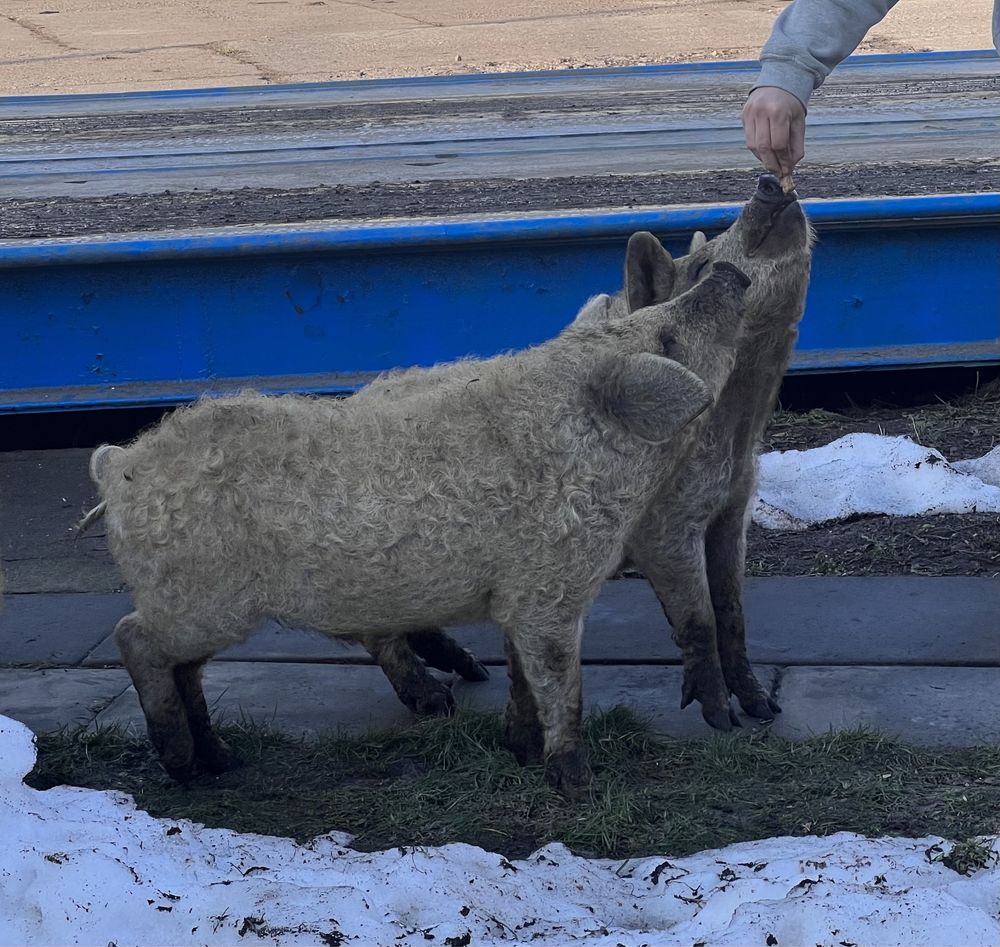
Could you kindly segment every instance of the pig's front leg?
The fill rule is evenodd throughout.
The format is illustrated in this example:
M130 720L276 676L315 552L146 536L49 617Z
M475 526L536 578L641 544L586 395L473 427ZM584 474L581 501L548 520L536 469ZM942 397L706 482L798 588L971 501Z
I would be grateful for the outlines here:
M715 615L720 660L727 687L736 696L745 713L760 720L772 720L782 709L756 678L747 653L744 615L742 602L745 565L746 504L737 503L724 511L709 527L706 538L706 557L708 578Z
M516 654L517 662L511 661L512 703L508 716L507 738L516 734L523 741L513 751L522 758L530 752L532 724L523 717L533 700L542 734L546 779L564 794L574 795L590 783L591 774L581 736L582 688L580 657L583 617L579 615L563 622L551 616L541 620L504 624L504 630L509 642L509 651ZM512 730L511 723L519 718L518 725ZM519 695L519 686L526 692Z
M715 619L705 566L704 536L700 529L665 530L668 540L654 519L636 534L630 542L628 557L650 581L673 631L673 637L682 652L683 662L682 709L696 699L701 703L703 718L714 728L725 732L740 724L730 704L730 695L723 676L718 648Z
M541 765L544 761L544 735L538 715L538 709L529 683L524 673L519 655L509 638L505 635L505 646L510 682L510 700L505 714L504 743L522 766Z

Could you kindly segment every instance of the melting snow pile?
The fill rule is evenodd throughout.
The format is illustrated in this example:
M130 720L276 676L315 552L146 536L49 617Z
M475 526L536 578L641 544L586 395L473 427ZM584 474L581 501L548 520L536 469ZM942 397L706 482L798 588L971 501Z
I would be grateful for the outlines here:
M899 516L1000 511L1000 446L981 458L950 463L936 450L920 446L906 437L892 437L861 433L848 435L825 446L805 451L770 452L761 456L758 492L753 512L754 522L771 529L803 529L812 524L842 519L858 514L886 514Z
M324 836L306 844L157 819L137 810L130 796L65 787L38 793L21 782L35 761L31 735L23 725L0 716L0 944L318 944L480 945L517 943L615 945L783 945L860 943L887 945L994 945L1000 942L1000 867L987 867L966 878L926 857L937 838L868 840L846 832L826 838L771 839L675 859L586 860L554 844L519 862L464 844L363 854L349 849L347 836Z

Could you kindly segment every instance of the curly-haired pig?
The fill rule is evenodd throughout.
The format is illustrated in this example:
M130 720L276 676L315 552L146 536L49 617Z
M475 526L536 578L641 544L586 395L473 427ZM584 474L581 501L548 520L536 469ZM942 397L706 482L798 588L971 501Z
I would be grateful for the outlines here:
M366 634L389 636L460 621L495 620L506 636L513 683L506 741L522 761L543 758L550 781L569 789L589 779L580 739L580 644L583 616L663 482L663 471L691 452L701 416L725 387L734 363L749 279L735 267L721 262L687 294L616 320L585 320L536 348L483 362L467 384L439 386L402 400L343 401L250 393L198 402L171 415L124 449L104 446L92 455L91 472L101 494L109 546L133 593L135 610L120 621L114 634L139 696L152 740L168 773L184 781L198 764L213 772L238 762L211 728L199 675L207 658L248 636L267 617L335 637Z

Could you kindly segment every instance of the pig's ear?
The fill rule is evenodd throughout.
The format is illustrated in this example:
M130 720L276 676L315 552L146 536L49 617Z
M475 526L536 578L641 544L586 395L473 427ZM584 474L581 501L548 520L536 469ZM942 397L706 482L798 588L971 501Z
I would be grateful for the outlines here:
M625 270L625 292L630 312L670 299L675 280L675 266L672 258L653 234L646 232L636 232L629 240L626 253Z
M695 253L707 244L707 238L704 232L700 231L696 231L693 235L689 249L688 255Z
M707 385L693 373L678 363L650 353L641 353L612 360L599 371L592 387L592 391L598 411L618 423L635 436L653 443L660 443L668 440L713 404L713 397Z
M601 325L610 318L611 298L608 294L600 294L588 300L575 317L573 324L578 326L589 325Z

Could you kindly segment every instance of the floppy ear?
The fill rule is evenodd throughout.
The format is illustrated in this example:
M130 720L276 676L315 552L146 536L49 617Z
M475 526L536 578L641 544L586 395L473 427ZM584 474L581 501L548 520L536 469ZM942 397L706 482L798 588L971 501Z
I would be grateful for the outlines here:
M658 443L669 440L713 403L713 397L707 385L693 373L676 362L650 353L642 353L614 359L602 369L595 381L593 390L600 410L634 435L649 442Z
M671 296L675 280L675 268L673 260L654 235L648 232L636 232L629 240L626 253L625 272L625 291L630 313L657 303L666 302Z
M573 322L574 325L599 325L607 321L610 317L611 297L606 294L599 294L589 299L578 313Z
M704 232L700 231L696 231L693 235L689 249L688 254L693 254L707 244L707 238Z

